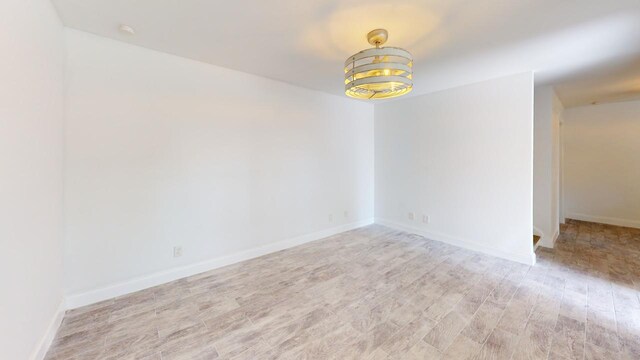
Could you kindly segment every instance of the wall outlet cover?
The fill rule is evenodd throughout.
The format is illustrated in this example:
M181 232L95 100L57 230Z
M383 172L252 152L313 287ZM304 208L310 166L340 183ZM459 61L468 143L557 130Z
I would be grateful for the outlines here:
M176 257L181 257L183 252L182 247L178 246L173 248L173 256Z

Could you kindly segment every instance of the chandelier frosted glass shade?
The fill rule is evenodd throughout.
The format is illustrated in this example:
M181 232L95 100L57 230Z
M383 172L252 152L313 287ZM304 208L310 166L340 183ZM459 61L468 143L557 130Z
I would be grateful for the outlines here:
M345 62L345 95L360 99L380 99L396 97L409 93L413 88L412 73L413 60L410 53L404 49L393 47L379 47L386 41L387 35L386 30L380 29L368 33L369 42L377 47L361 51L348 58Z

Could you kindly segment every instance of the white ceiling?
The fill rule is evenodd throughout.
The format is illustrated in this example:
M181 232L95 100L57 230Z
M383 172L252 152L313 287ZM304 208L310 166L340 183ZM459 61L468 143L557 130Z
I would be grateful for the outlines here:
M343 96L343 62L348 56L369 46L364 35L370 30L381 26L391 33L388 45L404 47L415 55L414 90L410 95L422 94L473 82L530 70L536 71L536 84L554 84L565 106L574 106L593 102L618 101L630 98L640 98L640 0L390 0L384 1L306 0L53 0L66 26L149 48ZM120 24L131 25L136 31L135 36L128 36L117 31Z

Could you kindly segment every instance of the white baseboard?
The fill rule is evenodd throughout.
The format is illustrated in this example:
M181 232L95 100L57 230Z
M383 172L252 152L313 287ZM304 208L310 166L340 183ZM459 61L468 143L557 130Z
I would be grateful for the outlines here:
M604 224L619 226L635 228L640 228L640 220L636 220L624 219L608 217L600 216L596 216L579 213L567 213L565 217L569 219L579 220Z
M47 328L45 333L37 345L31 356L28 358L31 360L40 360L44 359L48 350L54 339L58 329L60 326L64 317L66 306L65 302L63 299L56 310L56 311Z
M68 295L66 299L67 308L71 309L91 304L155 286L182 278L201 273L232 264L289 248L368 225L374 223L372 218L342 225L312 233L236 253L204 261L151 274L103 287L80 293Z
M538 245L544 247L549 248L553 248L557 239L559 235L559 229L557 229L553 235L549 237L550 236L541 236L541 240L540 240Z
M504 252L500 250L487 247L468 241L440 233L428 231L415 227L406 225L386 219L376 218L375 223L399 230L423 236L428 239L437 241L474 251L475 251L528 265L534 265L536 261L536 257L534 251L529 255L523 255Z

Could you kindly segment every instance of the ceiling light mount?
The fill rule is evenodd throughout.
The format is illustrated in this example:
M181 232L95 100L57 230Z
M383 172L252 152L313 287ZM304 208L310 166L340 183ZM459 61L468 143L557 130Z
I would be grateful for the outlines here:
M370 31L367 35L367 39L370 44L378 48L385 43L388 39L388 31L384 29L377 29Z
M411 91L413 86L412 77L412 70L413 62L412 55L404 49L393 47L380 47L388 40L388 32L384 29L374 29L367 34L367 41L375 47L361 51L348 58L345 62L345 94L350 97L361 99L380 99L401 96Z

